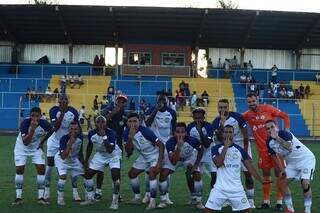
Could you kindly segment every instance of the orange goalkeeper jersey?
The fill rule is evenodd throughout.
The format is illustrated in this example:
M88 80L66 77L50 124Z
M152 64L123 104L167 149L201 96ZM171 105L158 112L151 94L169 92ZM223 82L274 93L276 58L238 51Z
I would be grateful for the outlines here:
M277 118L281 118L284 120L285 128L289 128L290 126L290 121L288 115L284 112L283 112L276 108L271 105L263 104L261 104L257 106L257 111L247 110L243 115L244 118L252 130L254 138L256 142L256 145L257 149L260 153L263 152L268 152L267 146L266 143L268 136L267 130L265 128L265 122L269 120L274 120L275 122Z

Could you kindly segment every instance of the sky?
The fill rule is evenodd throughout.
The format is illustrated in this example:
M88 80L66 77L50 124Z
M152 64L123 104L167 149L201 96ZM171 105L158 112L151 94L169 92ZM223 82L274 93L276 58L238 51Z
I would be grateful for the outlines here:
M192 7L209 8L213 8L217 6L217 0L93 0L50 0L52 1L56 1L60 4L79 5L100 5L123 6L150 6L173 7ZM320 13L320 0L231 0L237 4L239 9L267 10L293 11L316 12ZM33 0L0 0L0 4L28 4L30 1L33 2Z

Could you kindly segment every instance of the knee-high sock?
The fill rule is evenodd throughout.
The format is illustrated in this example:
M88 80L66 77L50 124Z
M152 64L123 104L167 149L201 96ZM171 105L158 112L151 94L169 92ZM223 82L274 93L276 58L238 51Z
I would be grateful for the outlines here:
M201 197L202 196L203 182L202 180L198 181L194 181L194 184L195 194L197 197Z
M94 195L94 190L93 192L94 188L94 184L93 179L86 179L84 183L86 189L87 197L89 200L93 199Z
M113 192L113 196L114 194L116 198L120 197L117 195L119 195L120 187L120 179L119 179L115 181L113 181L112 186Z
M276 195L277 201L278 204L282 204L283 194L281 188L281 182L280 178L277 178L276 181L276 193L277 191Z
M311 213L312 200L312 196L311 193L304 193L304 201L305 213ZM311 189L310 190L311 192Z
M46 166L45 177L45 187L50 187L51 179L52 171L54 167L52 166Z
M44 194L45 180L45 175L37 175L37 179L38 195L38 199L43 198Z
M16 194L16 198L22 198L22 191L24 179L23 175L20 175L16 174L15 176L15 180Z
M293 201L292 202L292 197L290 192L287 192L284 196L284 202L286 206L287 210L292 211L290 212L294 212Z
M150 180L150 197L152 198L156 198L157 188L157 179L153 180Z
M272 184L270 183L266 184L263 184L262 188L263 190L263 198L265 203L270 203L270 196L272 188ZM269 176L265 177L263 177L264 181L271 181L271 177Z
M145 189L146 193L150 193L150 182L148 173L145 173Z
M168 183L166 179L165 181L161 182L159 182L159 186L160 196L161 201L167 200L166 199L166 195L168 191Z
M139 178L137 177L135 178L133 178L129 181L131 181L131 186L134 193L137 198L140 196L140 185Z
M60 179L59 178L57 186L58 192L58 198L63 198L64 194L64 188L66 180Z

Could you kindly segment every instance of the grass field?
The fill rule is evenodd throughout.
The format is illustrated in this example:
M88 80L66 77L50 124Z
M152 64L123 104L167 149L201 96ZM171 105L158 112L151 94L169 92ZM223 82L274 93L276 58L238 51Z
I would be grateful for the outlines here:
M13 150L15 142L15 137L11 136L0 136L0 160L1 164L0 169L0 213L13 212L29 213L47 212L61 213L76 212L93 212L110 211L108 208L111 202L112 197L111 190L111 179L108 171L105 176L103 197L102 201L92 206L81 206L77 203L72 202L71 195L71 183L68 179L66 186L65 198L67 205L62 207L56 205L56 185L57 181L55 171L52 184L51 195L51 203L48 207L40 206L36 203L37 190L36 189L36 178L35 168L29 163L26 168L25 173L23 197L24 197L24 205L16 207L10 207L11 202L15 199L15 194L14 180L15 170L13 159ZM153 212L173 213L202 212L192 207L184 205L189 199L189 195L182 170L178 170L173 176L171 180L171 190L170 195L174 205L164 210L154 210ZM129 159L125 158L123 163L122 174L121 193L125 201L131 199L132 193L127 176L127 172L136 156L133 156ZM298 182L294 182L291 186L293 194L294 203L297 213L303 213L303 196ZM317 202L320 196L320 184L317 185L318 176L316 172L312 187L313 193L313 212L317 212L320 207L320 203ZM131 206L121 202L118 212L125 213L131 212L132 213L145 212L145 206ZM203 200L206 201L209 191L209 179L207 175L204 176L204 193ZM256 187L256 194L255 198L256 204L260 204L262 200L261 186L257 182ZM316 144L311 144L307 146L313 151L316 156L320 156L320 145ZM78 184L82 198L84 194L82 179ZM260 212L264 213L271 212L275 212L272 210L253 210L253 212ZM226 208L222 212L232 212L230 208ZM143 180L141 186L143 192L144 184ZM318 170L318 164L316 170Z

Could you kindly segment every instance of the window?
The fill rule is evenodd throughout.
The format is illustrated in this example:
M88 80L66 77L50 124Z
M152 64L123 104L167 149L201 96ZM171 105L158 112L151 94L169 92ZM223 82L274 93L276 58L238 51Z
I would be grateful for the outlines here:
M162 53L162 57L161 62L162 65L181 66L184 66L185 64L185 54L183 53Z
M133 64L146 65L151 65L151 53L145 52L130 52L129 55L129 64Z

